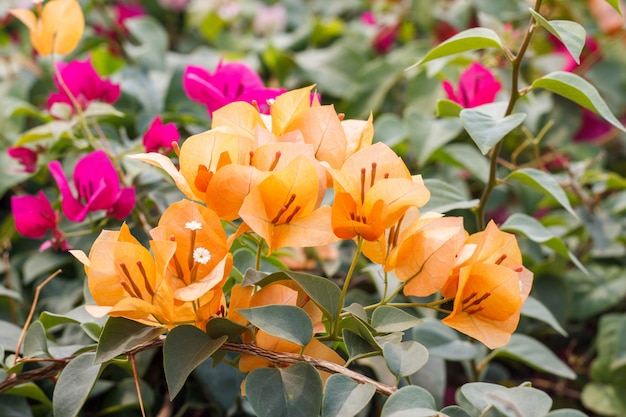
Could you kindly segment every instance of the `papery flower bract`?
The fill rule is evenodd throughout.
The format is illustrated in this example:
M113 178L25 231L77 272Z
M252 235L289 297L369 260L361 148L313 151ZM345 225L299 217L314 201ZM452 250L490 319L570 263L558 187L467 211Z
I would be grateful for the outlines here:
M584 142L588 141L592 142L604 137L613 130L613 126L602 117L598 115L594 112L583 107L581 110L582 119L581 117L581 124L579 128L573 136L573 141Z
M188 66L183 75L183 87L189 98L206 106L210 116L216 110L231 102L240 101L251 103L256 102L263 114L269 112L268 100L272 100L285 91L281 89L266 88L259 75L243 63L235 62L224 64L220 63L213 74L201 67L195 66Z
M163 153L168 153L172 148L172 143L180 140L180 135L174 122L163 124L161 119L158 115L152 122L142 138L144 146L147 152L157 152L162 149Z
M481 342L491 349L497 348L507 344L519 321L520 311L524 302L528 296L532 285L532 273L520 267L520 273L499 264L473 264L461 268L459 275L459 283L452 313L443 319L443 323Z
M270 252L282 247L293 246L307 247L324 245L337 240L331 228L331 208L327 206L319 207L320 185L318 179L318 172L313 162L305 156L301 155L293 159L282 169L273 172L253 189L244 200L240 212L240 216L246 224L266 241Z
M522 256L515 235L500 230L494 221L490 221L484 231L478 232L469 236L459 254L454 266L454 270L441 290L444 297L454 297L457 292L458 280L458 272L462 267L474 264L496 264L517 271L523 268L522 261Z
M58 78L60 74L67 87L78 103L83 111L93 101L100 101L111 104L117 101L121 93L120 85L112 83L111 81L102 79L95 70L90 60L82 61L72 61L68 64L61 62L57 63L59 74L55 73L54 80L56 86L59 91L50 94L47 103L49 109L57 102L64 103L73 108L74 105L71 99L62 87Z
M176 250L169 263L167 278L176 298L183 301L192 301L204 297L206 300L208 292L212 294L209 299L219 303L221 299L221 288L230 271L232 264L232 257L229 253L225 233L219 218L213 211L197 203L185 199L169 206L162 215L157 227L151 231L151 236L157 240L170 240L176 243Z
M275 5L267 6L261 5L256 11L253 22L253 29L256 34L264 36L268 36L278 32L282 31L286 28L288 19L286 7L280 3L273 4Z
M59 161L53 161L49 163L49 169L58 186L62 196L62 211L69 220L79 222L83 220L90 211L107 210L107 215L113 216L117 220L121 220L130 214L135 204L135 192L134 187L120 188L117 173L112 163L104 151L98 150L82 157L76 164L73 175L73 181L77 196L73 194L61 165Z
M51 203L41 190L36 196L31 195L15 196L11 196L11 208L15 221L15 226L18 232L23 236L35 239L43 238L48 230L54 230L57 226L57 215L53 209Z
M165 278L167 267L176 249L176 243L169 240L151 241L151 251L142 246L138 240L132 236L125 222L119 231L103 230L92 246L88 257L81 251L70 251L74 256L84 264L90 292L97 306L87 306L87 311L96 316L108 315L118 317L124 317L151 326L171 328L180 323L195 323L195 313L191 303L176 303L173 295L173 291Z
M474 62L464 71L459 78L456 92L450 81L443 81L443 87L449 99L459 104L466 109L493 102L497 94L501 90L501 85L487 68L476 62Z
M38 156L36 152L29 148L20 146L18 147L12 147L7 149L7 153L10 157L18 160L23 166L23 172L30 173L34 173L37 169L37 162Z
M9 12L25 24L29 30L30 38L32 44L36 51L41 55L48 55L52 53L67 54L73 50L81 39L84 29L85 23L84 16L79 3L77 0L49 0L41 9L39 18L31 10L21 9L11 9Z
M334 182L336 200L333 204L332 213L332 226L336 235L344 240L360 236L369 241L373 241L379 238L385 230L395 224L410 207L420 207L428 201L430 194L424 185L421 176L411 176L403 161L388 146L379 142L356 152L346 159L341 169L329 169Z
M403 289L404 295L422 297L432 295L443 287L452 271L456 258L467 238L467 234L463 226L463 219L459 217L425 216L401 232L385 266L385 270L392 270L399 281L406 282Z

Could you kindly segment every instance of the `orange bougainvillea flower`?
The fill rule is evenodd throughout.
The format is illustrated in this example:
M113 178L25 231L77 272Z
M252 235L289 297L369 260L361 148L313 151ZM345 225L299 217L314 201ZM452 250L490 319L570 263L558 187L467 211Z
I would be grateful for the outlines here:
M283 168L273 172L253 189L245 199L239 213L246 225L266 241L270 252L283 247L299 247L318 246L331 243L337 240L331 228L331 208L327 206L319 207L320 185L318 178L318 171L314 163L305 156L301 155L293 159Z
M373 241L381 237L385 230L395 224L410 207L420 207L428 201L430 194L424 185L421 176L412 176L400 158L387 146L379 142L356 152L348 158L340 169L329 169L334 181L336 199L333 205L332 223L334 232L342 239L348 239L359 236L369 241Z
M507 344L519 321L521 307L528 296L532 285L532 273L523 267L513 270L499 264L473 264L461 268L459 274L459 283L452 313L442 320L443 323L461 332L478 340L491 349L497 348Z
M454 297L457 292L460 268L474 264L497 264L515 271L522 267L522 256L515 235L505 232L500 231L496 224L491 220L485 230L481 232L474 233L467 239L455 262L454 269L442 289L442 293L444 297Z
M94 300L100 307L90 305L88 310L94 314L124 317L149 325L171 328L180 324L193 324L203 329L210 318L223 313L225 306L222 288L232 265L232 258L225 243L226 238L216 215L206 208L189 201L182 201L172 205L164 212L159 227L153 229L150 250L144 247L131 234L125 223L119 231L103 231L93 244L88 258L82 251L71 251L85 266L89 288Z
M49 0L39 11L39 18L33 11L25 9L10 9L10 13L25 24L29 31L31 43L37 52L41 55L48 55L52 53L67 54L75 48L82 36L85 23L83 14L78 0ZM41 3L38 3L39 8Z
M385 270L392 270L399 280L406 283L403 290L405 295L422 297L431 295L440 290L446 282L452 271L456 258L467 238L467 234L463 226L463 219L459 217L438 217L426 216L409 226L405 233L400 235L385 265Z

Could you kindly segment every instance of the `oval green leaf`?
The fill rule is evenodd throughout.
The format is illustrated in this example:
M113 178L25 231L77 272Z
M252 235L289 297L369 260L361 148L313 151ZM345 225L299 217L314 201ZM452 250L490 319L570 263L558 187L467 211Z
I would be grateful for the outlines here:
M513 172L506 177L506 180L514 180L530 186L551 196L558 202L571 214L575 217L578 218L567 197L567 196L555 178L549 173L532 168L524 168Z
M569 379L576 379L577 375L571 368L562 361L549 349L544 345L532 337L516 333L512 335L510 342L506 346L497 349L492 352L493 357L501 356L514 359L538 370L551 373Z
M186 325L174 328L166 337L163 348L163 365L167 384L170 396L172 399L177 395L189 376L193 370L217 351L229 337L225 335L217 339L213 339L199 329L193 326Z
M549 325L562 336L567 337L567 333L556 319L550 310L545 305L535 298L531 296L529 296L524 303L521 310L521 314L541 321Z
M297 363L285 368L261 368L251 371L246 379L245 386L246 396L252 408L258 417L319 417L322 401L322 382L318 371L310 365L305 363Z
M165 332L165 328L159 328L147 326L129 319L117 317L110 317L103 328L96 353L95 362L102 363L112 359L130 349L144 342L151 340Z
M626 132L626 128L621 123L614 115L595 87L583 78L573 73L561 71L556 71L534 81L531 86L532 89L542 88L562 96L598 114L615 127Z
M585 44L586 36L586 32L583 26L573 21L565 20L553 20L549 21L537 12L531 8L529 8L530 13L532 14L536 22L547 30L563 43L570 54L577 64L580 64L580 55Z
M512 114L499 120L477 109L463 109L460 113L460 119L464 127L483 155L485 155L501 140L509 133L520 125L526 118L526 114L520 113Z
M493 30L480 27L465 30L448 39L427 53L423 58L410 68L420 65L432 60L456 54L480 49L493 48L502 49L502 43L500 38Z
M376 392L375 386L367 383L361 384L346 376L341 374L334 374L328 378L325 385L322 408L322 417L352 417L359 413L370 401Z
M406 330L418 325L424 321L396 307L383 305L375 309L371 318L371 324L377 332L381 333L398 332Z
M464 400L472 404L478 411L483 413L487 410L492 407L499 411L496 415L502 415L503 411L505 416L543 417L547 414L552 406L552 399L544 392L534 388L526 386L522 386L510 388L495 384L478 382L466 384L461 387L460 393Z
M76 357L70 361L60 374L53 393L52 404L53 402L53 412L55 417L75 417L80 411L97 380L103 365L94 363L96 354L92 352L87 352Z
M339 302L341 291L337 285L328 279L309 274L286 271L284 273L297 283L307 294L323 312L329 319L334 320Z
M388 368L397 378L405 377L413 374L425 365L428 359L429 355L428 349L419 343L414 341L407 341L398 343L385 343L383 346L383 355Z
M402 388L390 396L385 403L381 413L381 417L431 417L439 414L435 410L435 401L433 397L429 392L422 388L414 385L410 385Z
M579 269L589 275L589 273L582 263L578 259L567 247L561 239L556 236L548 229L544 226L535 218L521 213L514 213L500 226L501 230L509 231L521 234L533 241L542 244L563 256L568 257Z
M299 345L304 346L308 344L313 334L313 328L311 320L305 311L298 307L287 305L268 305L265 306L236 310L241 314L255 326L274 336L278 337Z

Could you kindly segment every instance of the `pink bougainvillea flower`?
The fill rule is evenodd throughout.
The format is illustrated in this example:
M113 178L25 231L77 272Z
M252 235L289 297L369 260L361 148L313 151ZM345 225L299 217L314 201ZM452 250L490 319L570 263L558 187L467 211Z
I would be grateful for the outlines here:
M23 236L33 239L39 239L45 236L48 231L51 231L52 237L44 242L39 249L41 251L51 248L58 251L65 251L70 249L63 232L58 229L59 215L54 211L50 202L42 191L35 195L12 196L11 201L11 209L14 217L16 230Z
M37 169L37 162L38 156L36 152L29 148L25 147L12 147L7 149L7 153L10 157L18 160L22 164L23 168L23 172L30 173L34 173Z
M147 15L147 13L143 6L139 3L114 3L113 8L115 17L115 21L118 26L125 29L124 25L126 20L137 17L141 17Z
M168 153L172 148L172 142L179 142L180 135L176 127L175 123L171 122L172 123L163 124L161 119L158 115L153 121L146 132L143 137L143 143L147 152L157 152L161 149L164 153Z
M587 141L591 142L599 139L611 132L613 128L612 125L605 121L602 117L591 111L583 108L582 111L582 117L581 124L573 139L575 141L582 142Z
M487 68L478 63L473 63L461 74L456 91L451 83L447 81L443 81L443 87L449 99L459 104L466 109L493 102L497 93L501 90L501 85Z
M59 188L62 196L62 211L69 220L79 222L83 220L89 212L104 210L111 216L117 220L121 220L130 214L135 204L135 191L133 187L120 188L119 181L115 168L105 152L101 150L97 150L83 157L76 165L73 176L73 182L78 196L74 196L59 160L49 163L49 169Z
M262 113L269 114L269 103L286 90L266 88L258 74L241 62L233 62L225 64L220 63L213 74L201 67L195 66L188 66L185 70L183 77L183 87L189 98L206 106L209 114L231 102L240 101L251 103L256 102Z
M41 190L36 196L31 195L15 196L11 196L11 208L15 221L16 230L22 235L29 238L38 239L43 237L48 231L56 228L57 222L57 216L54 211L50 202Z
M68 104L72 108L74 107L71 99L62 87L57 75L59 73L69 90L76 100L81 109L85 109L92 101L100 101L111 104L118 100L121 93L120 85L101 78L94 68L89 59L85 61L73 61L68 64L60 62L57 65L58 73L54 76L54 81L59 91L51 94L48 99L48 108L50 109L54 103L60 102Z

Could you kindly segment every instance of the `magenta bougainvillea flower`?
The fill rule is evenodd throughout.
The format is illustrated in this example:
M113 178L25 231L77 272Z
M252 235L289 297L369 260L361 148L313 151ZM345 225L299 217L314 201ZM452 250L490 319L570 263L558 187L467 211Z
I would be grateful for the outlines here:
M266 88L260 76L245 64L240 62L235 62L224 64L220 63L212 75L207 69L197 66L188 66L183 75L183 87L189 98L206 106L209 114L229 103L237 101L244 101L249 103L256 102L262 113L269 114L269 102L285 91L284 89Z
M143 137L143 143L147 152L157 152L161 149L165 153L169 152L172 148L172 142L179 142L180 135L176 127L175 123L171 122L163 125L161 118L157 116L153 121L146 132Z
M130 214L135 204L135 187L120 187L119 179L114 166L104 151L97 150L81 158L76 164L73 175L74 187L78 196L74 196L59 160L49 163L49 169L58 186L62 196L62 207L64 215L71 221L80 222L86 217L87 213L106 209L107 214L120 221Z
M443 87L449 99L459 104L466 109L493 102L497 94L501 90L501 85L487 68L478 63L473 63L463 72L459 78L456 92L450 81L443 81Z
M39 239L45 236L49 230L53 236L44 242L39 249L41 251L51 248L55 250L62 251L71 249L62 231L58 229L59 218L59 214L53 210L51 203L41 190L37 195L33 195L11 196L11 208L14 218L16 230L23 236L34 239Z
M63 80L74 97L83 110L93 101L100 101L112 104L118 99L121 93L120 85L101 78L94 68L90 60L83 61L73 61L68 64L60 62L56 65ZM57 73L53 79L59 91L51 94L48 99L48 108L50 109L54 103L60 102L65 103L73 108L73 102L62 87Z
M56 228L58 218L50 202L41 190L37 195L33 195L11 196L11 208L15 221L16 230L23 236L35 239L42 238L50 230Z
M12 158L16 159L20 162L23 167L23 172L30 173L34 173L37 169L37 162L38 156L36 152L29 148L25 147L12 147L7 149L7 154Z

